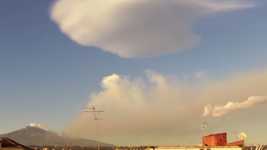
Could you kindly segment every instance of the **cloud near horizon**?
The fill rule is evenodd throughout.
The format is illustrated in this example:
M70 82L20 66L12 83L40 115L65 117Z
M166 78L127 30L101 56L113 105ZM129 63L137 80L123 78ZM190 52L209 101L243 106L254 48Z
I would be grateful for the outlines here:
M246 109L248 109L255 106L260 105L264 103L267 103L267 97L261 96L252 96L247 99L247 100L240 102L236 102L230 101L225 104L226 105L220 106L213 106L209 104L204 107L204 110L203 117L210 117L208 116L215 117L221 117L235 111Z
M99 0L95 1L89 0L57 0L53 5L50 12L51 18L59 27L61 31L71 39L77 43L84 46L94 46L103 49L103 50L120 56L125 58L138 57L146 57L155 56L177 52L181 52L194 47L200 42L200 38L198 34L193 31L193 27L198 20L204 17L218 13L222 13L240 10L250 8L255 6L254 3L244 0L233 0L229 1L225 0L216 1L212 0L154 0Z
M218 103L227 103L228 98L235 99L245 99L254 95L259 96L266 95L267 83L267 71L235 75L234 77L216 81L208 81L204 84L198 84L198 79L190 84L183 83L187 81L181 81L168 76L153 72L148 72L146 78L123 76L116 74L109 75L103 78L101 84L102 89L98 92L90 94L89 106L94 105L98 109L106 111L98 116L104 120L94 121L92 114L83 112L77 116L70 125L66 128L65 133L71 136L90 138L117 144L176 144L177 140L181 144L195 144L199 141L199 137L202 133L201 129L201 125L204 120L202 115L203 107L209 104L214 105ZM238 129L232 129L236 131L239 129L239 123L246 121L245 117L253 116L253 112L247 116L246 111L240 111L241 117L234 115L232 120L228 123L233 123ZM210 118L211 125L209 127L212 131L216 131L221 128L220 118L215 120ZM254 104L254 98L249 98L248 102L241 102L239 108L251 108L249 106ZM242 125L242 130L247 131L253 121ZM223 123L224 125L223 129L227 131L231 130L227 123ZM256 120L264 125L267 125L263 120ZM219 121L218 125L213 125L213 121ZM250 137L253 138L254 134L250 134ZM258 108L259 104L252 108ZM237 105L239 102L232 101ZM265 113L256 114L259 116ZM266 112L265 110L259 109Z

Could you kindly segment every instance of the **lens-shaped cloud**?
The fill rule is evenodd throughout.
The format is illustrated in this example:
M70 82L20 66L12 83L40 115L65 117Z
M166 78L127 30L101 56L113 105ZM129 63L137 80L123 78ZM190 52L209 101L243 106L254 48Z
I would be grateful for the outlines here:
M199 42L200 38L197 34L193 32L193 26L196 21L201 18L216 13L220 13L249 8L255 5L243 0L235 0L231 1L225 0L218 1L210 0L128 0L57 0L51 8L51 18L58 25L62 32L74 41L83 46L94 46L102 49L105 51L124 57L145 57L184 51L185 50L196 46Z

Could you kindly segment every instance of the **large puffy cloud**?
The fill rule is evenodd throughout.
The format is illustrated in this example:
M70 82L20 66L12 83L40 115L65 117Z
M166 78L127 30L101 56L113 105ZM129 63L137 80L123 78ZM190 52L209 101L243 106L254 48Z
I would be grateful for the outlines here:
M54 22L58 24L61 30L74 41L84 46L95 46L101 48L106 51L116 54L122 57L129 57L152 56L190 49L198 44L200 39L198 35L193 32L193 26L196 21L201 18L211 14L227 12L253 7L255 5L244 0L222 0L218 1L212 0L130 0L57 0L51 8L51 17Z
M262 105L257 105L236 113L233 112L230 118L214 118L210 117L206 118L202 118L203 107L207 104L215 105L219 103L225 104L229 99L245 99L253 95L263 96L266 95L267 83L267 72L257 72L241 74L223 80L202 82L197 82L199 78L193 79L197 81L189 84L185 81L181 81L172 76L168 76L153 72L148 72L146 78L134 78L114 74L104 77L101 84L102 89L98 92L91 94L88 106L94 105L98 110L103 110L106 112L98 114L102 120L94 120L93 114L83 112L66 128L65 132L69 135L97 139L116 144L184 144L195 144L199 142L201 134L201 125L204 120L208 122L208 131L230 131L244 132L248 133L253 140L260 140L259 138L267 137L261 132L254 134L259 130L264 130L267 124L266 120L262 120L262 114L267 113L264 107L266 103ZM262 98L260 97L252 97L246 102L233 101L234 104L240 104L242 108L248 108L247 106L253 105L260 101L254 99ZM252 129L255 123L259 126L257 129ZM223 119L229 119L227 122ZM242 129L239 124L242 123Z

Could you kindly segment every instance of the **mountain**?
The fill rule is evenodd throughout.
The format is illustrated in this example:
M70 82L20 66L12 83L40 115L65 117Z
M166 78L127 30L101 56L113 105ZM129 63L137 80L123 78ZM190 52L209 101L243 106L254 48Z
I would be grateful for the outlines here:
M110 144L102 143L97 141L85 139L79 139L71 138L59 135L56 133L37 127L26 126L28 127L24 128L5 134L0 135L0 137L7 137L12 139L22 144L29 146L45 146L43 145L50 146L55 146L53 145L60 146L70 145L75 146L80 146L95 147L99 145L99 144L102 146L113 146Z

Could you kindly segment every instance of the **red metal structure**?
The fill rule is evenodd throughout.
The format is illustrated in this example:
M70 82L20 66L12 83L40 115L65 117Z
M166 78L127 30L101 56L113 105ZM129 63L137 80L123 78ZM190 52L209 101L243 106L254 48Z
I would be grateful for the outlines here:
M226 146L227 144L227 133L218 133L216 134L211 134L203 137L202 142L203 142L203 146Z
M230 143L228 143L227 146L238 146L243 147L244 145L244 140L239 140L241 141L237 141Z

